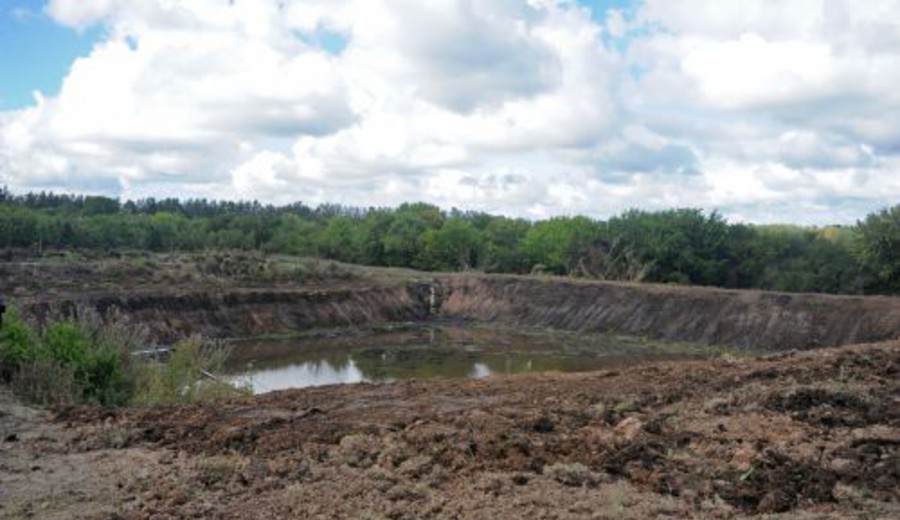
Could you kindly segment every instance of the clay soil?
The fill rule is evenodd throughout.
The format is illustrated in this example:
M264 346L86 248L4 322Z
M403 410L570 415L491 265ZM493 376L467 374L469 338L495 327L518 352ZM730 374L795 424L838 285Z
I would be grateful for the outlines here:
M219 404L109 410L82 407L41 413L18 405L7 395L0 402L0 518L393 518L740 518L764 515L773 518L900 518L900 341L774 355L760 359L648 363L616 371L329 387L273 393Z

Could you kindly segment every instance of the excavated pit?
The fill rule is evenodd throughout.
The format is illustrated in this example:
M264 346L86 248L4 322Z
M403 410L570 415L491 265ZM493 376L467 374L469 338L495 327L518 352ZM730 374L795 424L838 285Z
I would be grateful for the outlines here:
M446 321L518 329L545 328L574 334L611 333L750 350L785 351L759 357L635 363L583 373L548 373L501 377L403 381L392 384L337 385L264 393L223 402L109 409L77 406L48 416L23 408L0 391L0 432L2 455L0 518L456 518L760 518L900 518L900 415L900 341L885 341L900 337L900 299L777 293L504 276L393 274L301 284L119 284L118 277L103 285L86 270L82 288L28 279L40 288L15 294L9 287L27 285L18 278L0 276L0 285L25 312L44 317L88 305L103 310L115 307L150 327L160 342L195 333L227 338L344 328L364 331L381 323Z

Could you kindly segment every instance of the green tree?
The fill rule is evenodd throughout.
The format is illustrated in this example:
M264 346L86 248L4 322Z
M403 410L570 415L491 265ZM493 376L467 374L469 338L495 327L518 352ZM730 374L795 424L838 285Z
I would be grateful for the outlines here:
M484 233L485 247L485 257L483 263L484 269L489 272L526 273L531 267L520 249L520 244L532 225L524 219L511 219L503 217L493 217L486 226Z
M326 258L340 260L346 262L357 262L360 256L357 251L359 241L356 236L360 230L356 221L348 217L342 216L336 216L329 219L323 230L318 234L316 242L318 246L319 254Z
M900 290L900 203L890 208L886 208L868 216L865 220L857 223L856 229L858 236L857 255L868 278L867 290L897 294Z
M395 211L393 220L382 240L386 265L409 267L420 267L421 255L420 255L422 235L429 229L434 230L439 229L443 222L443 217L439 208L428 204L418 203L414 204L403 204Z
M631 210L609 220L604 228L604 235L616 249L616 258L634 258L642 265L643 272L639 278L649 281L687 283L710 285L724 285L728 266L727 246L728 242L728 226L722 217L715 212L707 216L699 209L675 209L658 212Z
M521 242L521 250L532 266L541 265L550 272L557 274L568 274L575 271L579 266L583 253L588 250L598 235L598 229L594 222L584 216L575 217L557 217L536 224L527 231Z
M422 248L420 265L425 266L430 269L445 270L467 270L478 266L484 250L484 243L480 234L472 224L460 217L449 218L438 230L429 229L424 232L421 238Z

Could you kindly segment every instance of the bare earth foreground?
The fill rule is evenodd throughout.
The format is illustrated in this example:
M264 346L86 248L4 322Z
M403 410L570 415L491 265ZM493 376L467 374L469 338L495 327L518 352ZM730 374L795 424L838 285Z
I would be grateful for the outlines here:
M776 518L900 518L900 341L779 354L760 359L645 364L617 371L490 378L486 380L422 382L328 387L274 393L212 406L179 406L115 411L78 407L53 414L24 409L6 395L0 401L0 518L736 518L766 514Z

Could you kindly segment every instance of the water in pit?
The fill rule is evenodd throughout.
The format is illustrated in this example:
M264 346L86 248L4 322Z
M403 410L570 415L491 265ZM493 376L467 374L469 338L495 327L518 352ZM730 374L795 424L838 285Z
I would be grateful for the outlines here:
M608 334L580 334L567 332L477 325L442 325L393 327L377 330L345 331L275 340L249 340L237 342L226 366L227 373L236 380L249 382L256 393L291 388L364 382L384 382L405 379L450 378L478 378L492 375L540 372L577 372L619 367L644 360L696 359L721 354L721 349L695 345L664 343Z

